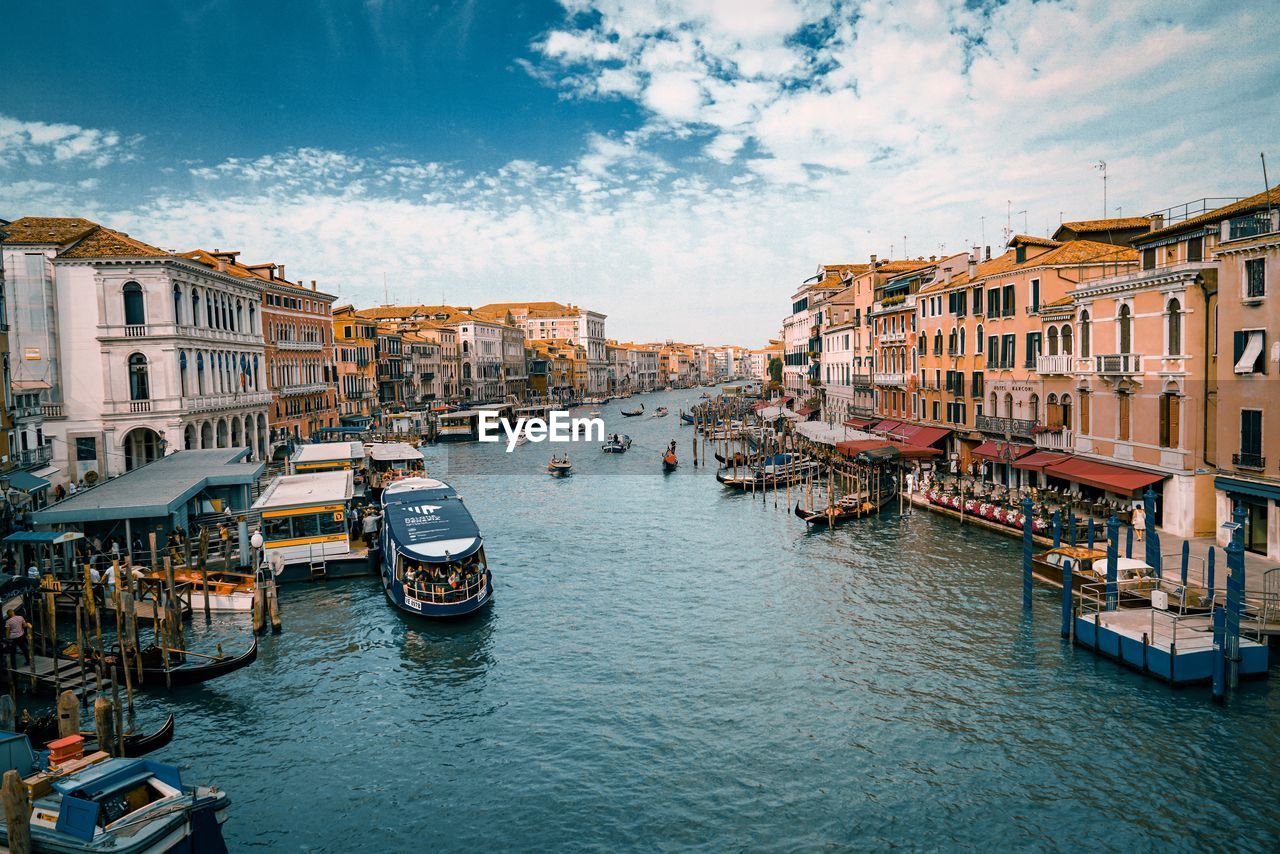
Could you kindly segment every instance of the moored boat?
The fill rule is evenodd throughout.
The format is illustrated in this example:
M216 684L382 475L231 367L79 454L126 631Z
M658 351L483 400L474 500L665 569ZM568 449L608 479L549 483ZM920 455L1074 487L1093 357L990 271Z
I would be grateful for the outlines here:
M492 599L492 576L487 564L482 536L462 499L449 484L430 478L413 478L400 481L384 491L381 575L386 596L397 609L418 616L443 618L465 616L481 608Z
M168 745L172 741L174 733L174 715L169 713L164 723L153 732L127 732L124 736L124 756L128 758L136 758ZM57 711L51 710L47 715L18 721L18 731L28 736L35 744L46 744L59 738ZM80 730L79 734L83 740L84 749L90 753L97 749L97 734L93 731Z
M1092 588L1107 581L1107 551L1100 549L1091 549L1084 546L1062 546L1034 554L1032 564L1032 576L1059 589L1063 586L1064 567L1069 561L1072 566L1073 592L1076 597L1083 597L1086 584ZM1135 558L1118 557L1116 561L1116 581L1125 583L1117 594L1117 604L1121 607L1151 607L1151 591L1161 587L1153 567ZM1183 591L1179 585L1169 595L1171 608L1185 613L1206 612L1211 608L1207 598L1191 590Z
M203 608L207 592L210 612L252 612L256 581L252 574L210 570L205 572L193 569L173 569L175 584L190 585L192 608ZM158 583L150 589L154 591L162 589L167 576L164 572L156 571L142 576Z
M689 413L680 412L680 417L681 423L685 425L692 425L695 423L695 419L693 415Z
M242 669L257 660L258 642L254 636L248 650L237 656L228 656L220 651L215 655L203 654L188 650L167 649L153 644L139 650L143 685L147 687L182 687L201 683ZM107 649L102 661L116 680L123 681L124 677L121 666L124 659L118 645ZM73 645L63 652L63 656L74 659L80 657ZM130 659L130 673L137 673L138 663ZM90 652L86 657L86 662L96 661L97 653Z
M147 759L110 757L107 753L75 750L52 765L34 751L26 734L0 732L0 745L8 759L7 768L18 772L32 797L29 826L30 851L67 853L108 851L118 854L139 854L143 852L226 851L221 829L230 801L226 794L213 787L183 785L178 767ZM0 842L10 845L8 823L0 825Z

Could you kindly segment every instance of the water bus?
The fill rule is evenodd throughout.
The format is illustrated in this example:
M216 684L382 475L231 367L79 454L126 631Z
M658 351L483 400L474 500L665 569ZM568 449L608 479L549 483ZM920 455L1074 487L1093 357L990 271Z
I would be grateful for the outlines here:
M386 487L382 494L383 528L381 546L381 576L386 596L396 608L411 614L427 617L457 617L473 613L492 599L492 581L478 527L455 490L444 482L429 477L402 479Z
M358 441L344 441L302 445L288 461L287 475L350 470L353 474L353 487L355 495L363 495L366 487L366 454L364 444Z
M472 441L478 439L478 409L441 413L437 417L437 441L449 442L456 441Z
M260 513L263 541L263 560L272 570L278 583L309 580L319 577L365 574L369 571L366 550L351 544L352 528L349 517L353 495L353 472L347 470L275 477L250 509Z
M372 443L367 448L370 469L369 476L370 485L376 497L385 486L397 480L407 477L422 477L425 472L425 463L422 452L406 442Z

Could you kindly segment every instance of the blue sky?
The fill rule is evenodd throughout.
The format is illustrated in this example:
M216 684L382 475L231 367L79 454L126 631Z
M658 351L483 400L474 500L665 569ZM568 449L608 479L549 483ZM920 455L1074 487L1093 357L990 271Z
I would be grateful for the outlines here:
M1273 153L1279 175L1280 19L1266 3L937 0L914 2L820 0L565 0L561 2L210 2L23 5L6 9L0 105L0 216L85 215L167 248L239 248L252 261L273 260L360 305L381 303L384 275L393 299L470 304L521 297L572 300L608 313L611 336L757 344L776 332L792 291L820 263L960 250L978 242L999 245L1007 220L1041 234L1065 219L1102 215L1099 159L1109 163L1108 213L1141 213L1202 196L1240 195L1262 189L1258 151Z

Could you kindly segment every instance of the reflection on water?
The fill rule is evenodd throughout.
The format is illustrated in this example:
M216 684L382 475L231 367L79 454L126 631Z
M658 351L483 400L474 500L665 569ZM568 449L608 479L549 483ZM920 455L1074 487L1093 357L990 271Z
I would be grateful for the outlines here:
M603 407L609 428L633 435L630 453L610 456L588 447L571 451L577 475L560 481L543 473L550 447L527 444L508 455L496 444L430 449L431 472L452 479L485 533L497 598L477 619L438 626L392 610L374 577L283 589L284 634L265 638L256 664L207 686L150 699L144 713L177 712L177 740L158 756L230 791L235 805L227 833L235 850L382 851L527 849L725 848L1201 848L1210 837L1244 849L1274 849L1280 829L1273 761L1280 750L1280 693L1267 683L1247 685L1227 708L1214 707L1203 689L1173 690L1066 646L1058 635L1057 591L1039 590L1030 620L1021 609L1018 542L925 514L885 517L812 534L773 497L724 493L706 468L691 466L691 428L676 428L674 412L697 397L675 391L646 403L672 407L668 419L619 419L617 402ZM673 436L679 438L680 469L663 478L660 451ZM247 633L241 617L216 618L215 631Z

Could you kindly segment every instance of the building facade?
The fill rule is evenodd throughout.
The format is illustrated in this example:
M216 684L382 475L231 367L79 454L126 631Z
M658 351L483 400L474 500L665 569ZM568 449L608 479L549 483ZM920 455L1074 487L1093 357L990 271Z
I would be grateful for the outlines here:
M363 316L350 305L333 308L333 336L338 383L339 420L344 426L367 427L380 414L376 357L378 321Z

